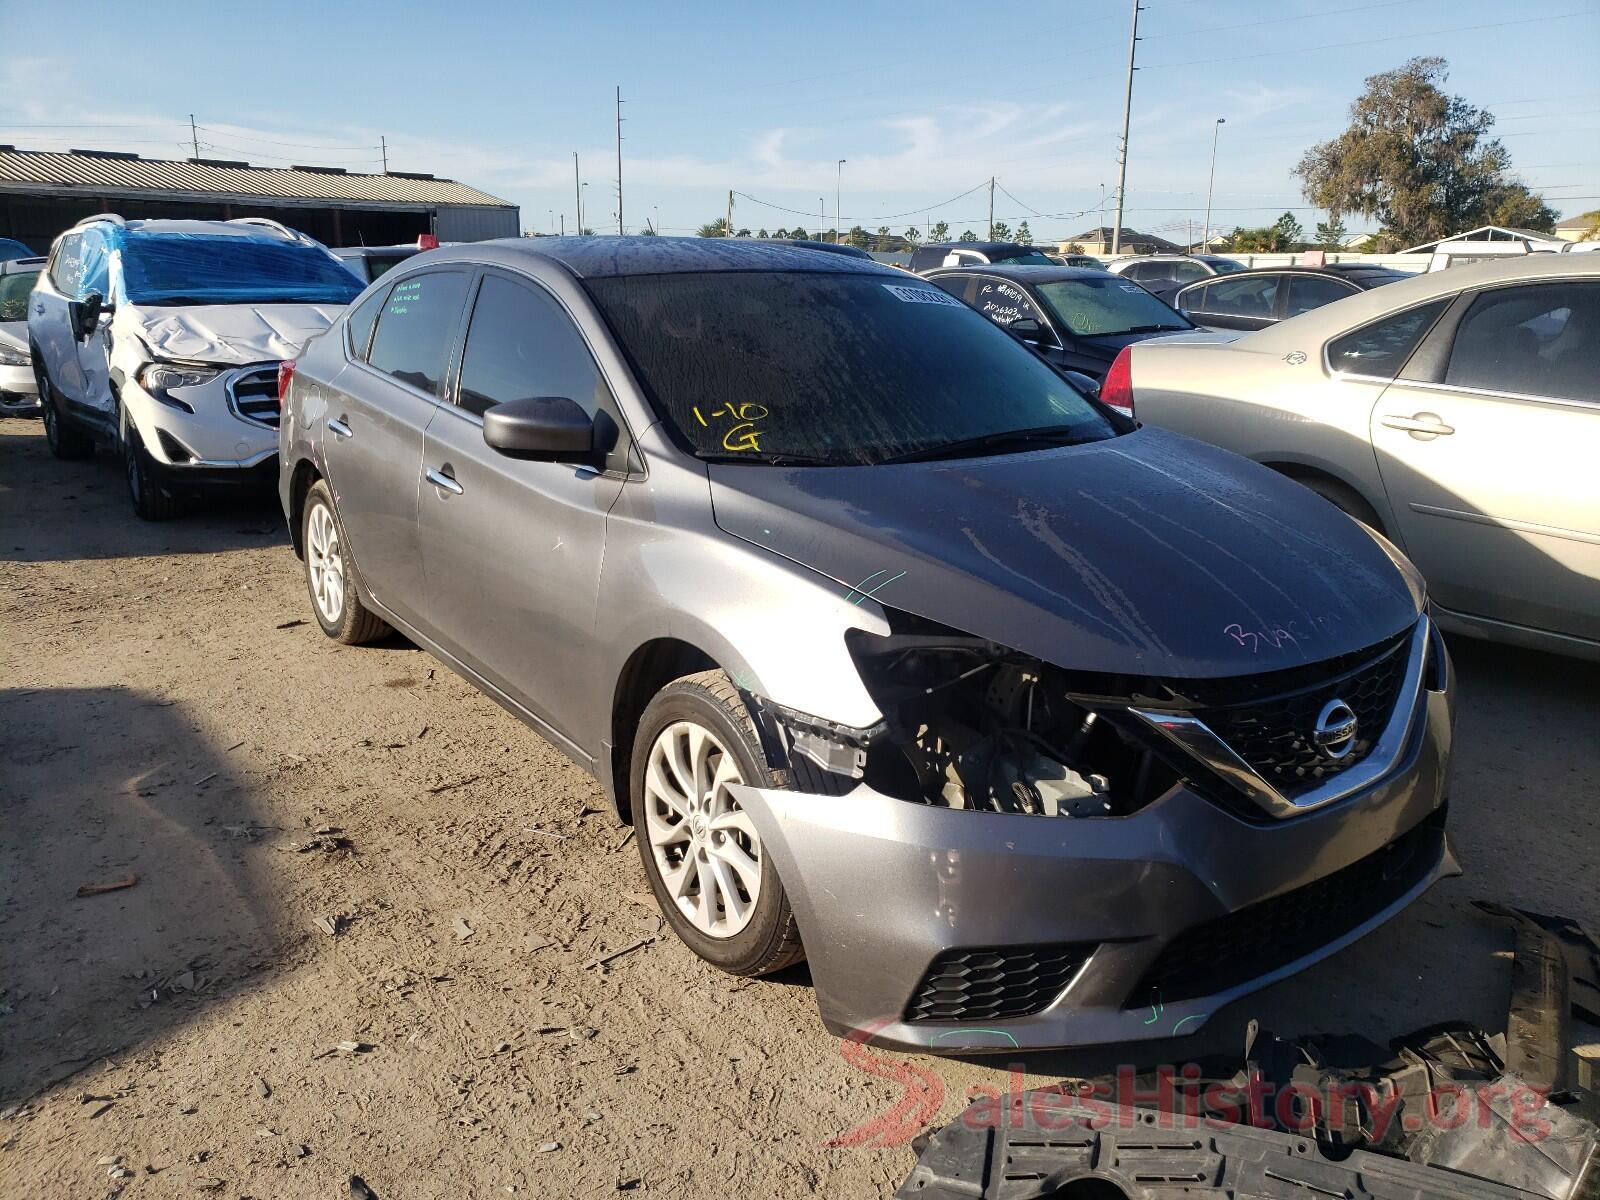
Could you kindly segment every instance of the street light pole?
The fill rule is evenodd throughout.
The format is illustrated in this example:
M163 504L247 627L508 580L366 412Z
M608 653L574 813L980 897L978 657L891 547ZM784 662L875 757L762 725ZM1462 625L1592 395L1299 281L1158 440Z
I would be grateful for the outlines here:
M842 187L842 166L848 161L840 158L837 162L836 173L836 203L835 226L835 244L840 243L840 223Z
M820 242L824 240L823 233L826 224L825 205L825 198L819 196L819 223L816 233L816 240Z
M1212 207L1218 136L1220 132L1220 126L1225 123L1225 118L1218 117L1214 125L1213 147L1208 188L1205 220L1202 232L1202 252L1208 251L1210 238L1209 225Z
M583 223L582 208L582 193L579 172L579 157L577 152L573 152L574 164L574 173L577 233L581 236Z

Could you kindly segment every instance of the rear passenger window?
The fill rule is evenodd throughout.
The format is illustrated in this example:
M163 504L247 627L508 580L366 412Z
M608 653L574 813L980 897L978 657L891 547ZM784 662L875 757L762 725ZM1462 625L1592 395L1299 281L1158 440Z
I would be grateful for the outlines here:
M1284 316L1291 317L1317 308L1354 294L1356 289L1336 279L1311 276L1290 276L1288 282L1287 305Z
M1276 297L1281 280L1278 275L1243 279L1222 279L1207 287L1207 314L1269 320L1274 317Z
M1388 379L1395 376L1439 316L1455 297L1445 298L1387 317L1328 342L1326 353L1329 367L1332 371Z
M1600 402L1600 284L1574 281L1499 289L1478 297L1462 319L1455 335L1445 379L1446 384L1491 391Z
M388 289L380 288L352 311L346 322L346 330L350 354L359 361L365 361L375 324L388 293Z
M1185 261L1166 264L1164 272L1165 277L1180 283L1190 283L1206 277L1210 274L1207 269L1198 263Z
M434 396L440 394L469 279L465 273L440 271L415 275L400 281L391 289L379 315L368 358L369 365Z
M966 300L973 276L953 275L932 278L930 281L943 290L959 299Z

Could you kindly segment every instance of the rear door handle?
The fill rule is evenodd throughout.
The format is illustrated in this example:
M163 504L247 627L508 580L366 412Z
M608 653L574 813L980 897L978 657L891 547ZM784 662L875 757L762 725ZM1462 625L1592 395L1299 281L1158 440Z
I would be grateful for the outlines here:
M344 439L353 436L353 430L343 420L330 418L326 423L326 427L340 439Z
M1444 423L1437 414L1422 412L1410 417L1387 414L1380 418L1381 424L1388 428L1405 431L1414 435L1431 436L1449 435L1455 432L1454 427Z
M463 487L453 476L442 471L429 468L424 471L424 477L429 483L454 495L461 495L464 491Z

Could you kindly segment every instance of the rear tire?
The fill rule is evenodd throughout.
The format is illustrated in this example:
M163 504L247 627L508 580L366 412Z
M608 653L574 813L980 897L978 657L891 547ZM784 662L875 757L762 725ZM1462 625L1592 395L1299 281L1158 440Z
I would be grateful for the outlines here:
M302 542L308 591L314 613L325 634L342 644L355 645L365 644L387 635L392 628L363 604L357 584L354 567L330 491L325 482L317 479L306 494L302 511Z
M182 512L182 501L172 491L161 467L144 448L137 430L130 424L122 437L122 455L124 462L124 474L133 510L138 517L147 521L161 521L173 519Z
M47 443L54 457L61 460L82 460L92 455L94 447L93 439L71 426L64 413L60 397L50 380L47 370L35 347L35 371L39 387L42 407L41 414L45 428Z
M765 851L748 816L724 790L729 782L764 788L789 788L788 773L768 768L752 717L726 672L711 670L675 680L654 696L640 719L630 768L637 841L649 883L663 915L679 938L702 959L732 974L751 976L773 973L805 957L800 932L771 856Z

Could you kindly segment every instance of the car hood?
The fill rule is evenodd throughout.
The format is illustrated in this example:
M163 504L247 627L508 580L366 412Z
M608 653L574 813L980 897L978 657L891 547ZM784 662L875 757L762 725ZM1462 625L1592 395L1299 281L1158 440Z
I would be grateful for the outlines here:
M344 306L292 303L251 305L241 304L183 306L179 307L137 306L133 311L141 335L156 357L213 363L240 364L286 359L295 356L307 340L324 331L344 310Z
M1146 428L1108 441L1001 457L853 468L787 468L713 464L708 467L715 520L725 532L830 576L853 603L868 595L880 602L994 641L1069 669L1203 679L1268 671L1314 662L1375 643L1412 625L1424 599L1415 571L1369 532L1301 485L1220 449L1162 430Z

